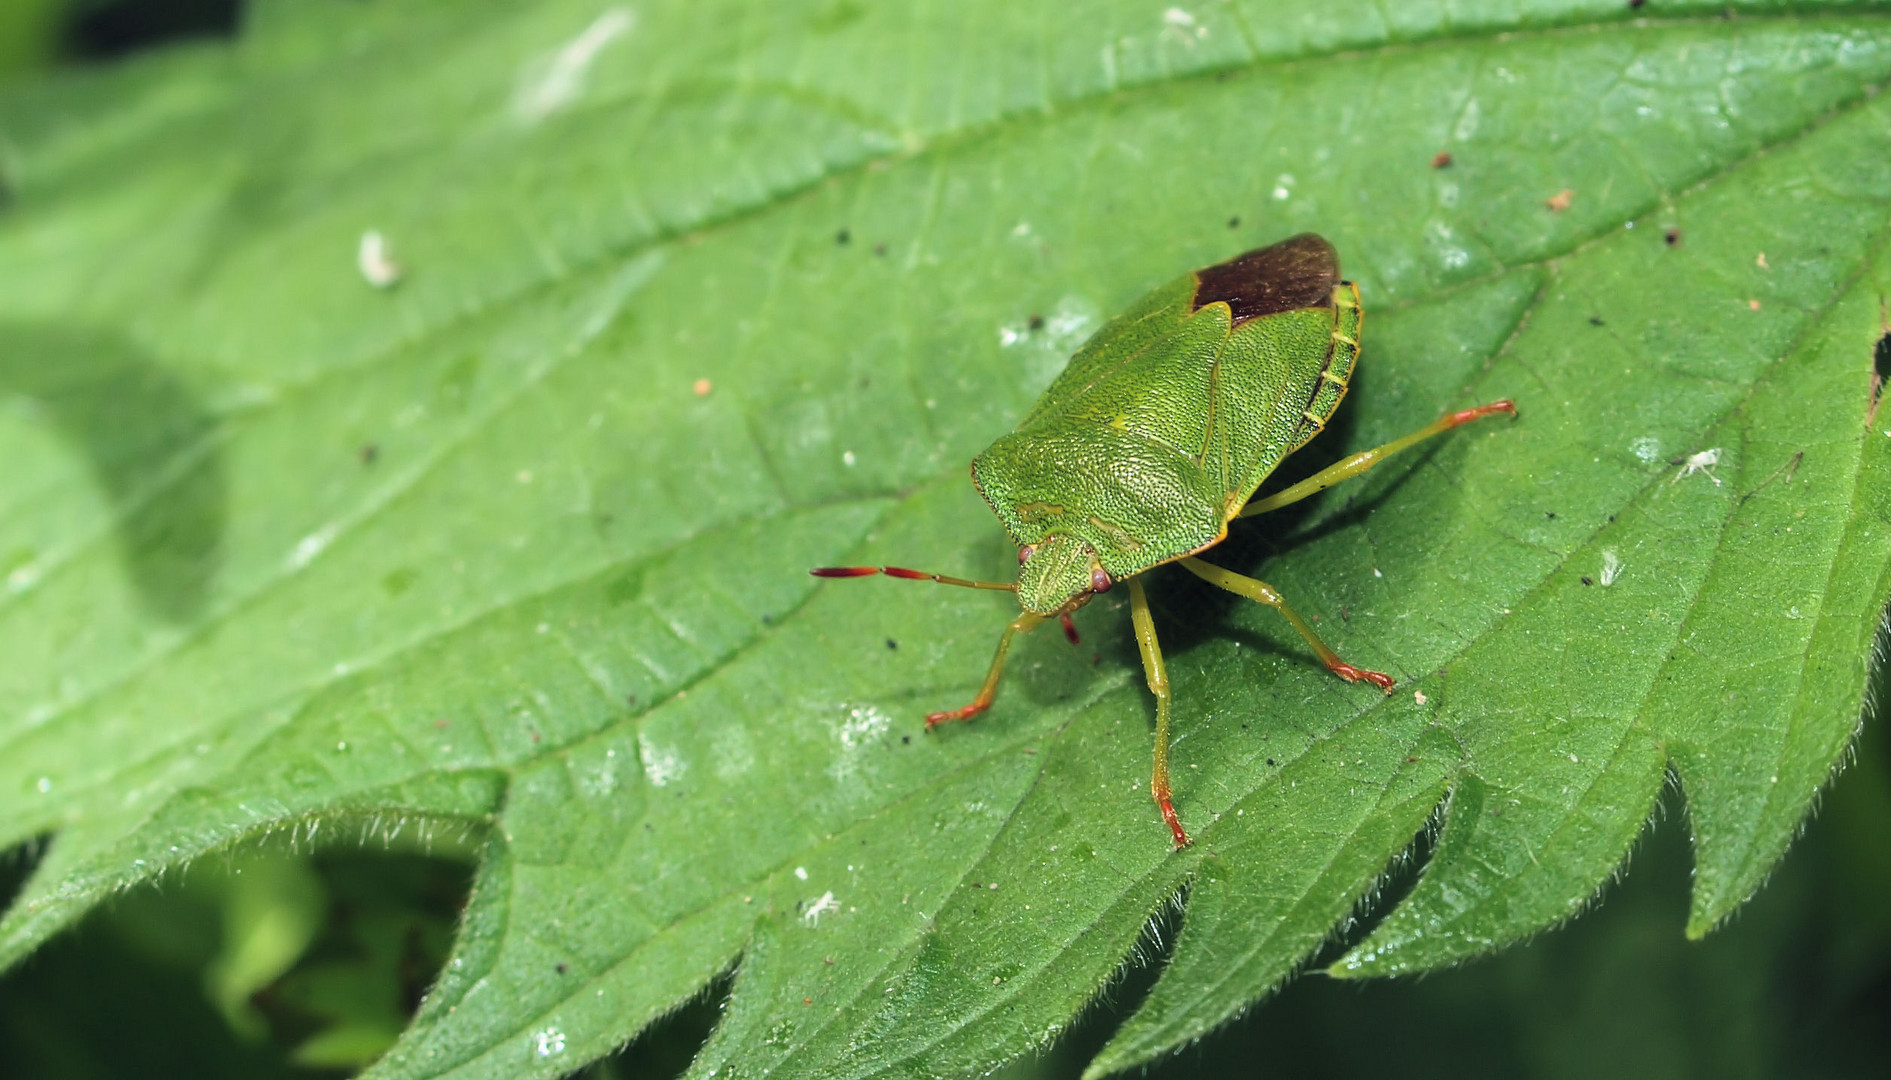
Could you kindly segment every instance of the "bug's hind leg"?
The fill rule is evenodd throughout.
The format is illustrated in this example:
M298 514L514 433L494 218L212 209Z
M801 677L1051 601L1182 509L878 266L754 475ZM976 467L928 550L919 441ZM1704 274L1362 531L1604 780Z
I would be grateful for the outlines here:
M1284 507L1367 471L1384 459L1419 442L1467 423L1498 413L1516 414L1514 403L1506 399L1448 414L1432 424L1390 443L1352 455L1304 480L1265 498L1249 502L1236 517L1248 517Z
M1193 843L1180 823L1172 803L1168 771L1168 752L1171 705L1171 693L1145 592L1138 577L1130 577L1128 581L1131 599L1132 621L1148 685L1157 700L1157 721L1151 791L1164 820L1171 829L1177 850Z
M1193 557L1185 557L1178 561L1182 566L1211 584L1275 608L1303 638L1329 670L1350 682L1369 681L1390 695L1395 685L1391 677L1379 672L1358 668L1345 662L1315 634L1309 625L1290 607L1273 587L1264 582L1228 571Z
M996 689L1004 668L1009 649L1014 638L1021 633L1027 633L1044 621L1046 617L1024 612L1008 626L1002 636L986 678L973 702L959 709L931 713L925 722L927 732L943 723L968 719L988 709L994 700Z

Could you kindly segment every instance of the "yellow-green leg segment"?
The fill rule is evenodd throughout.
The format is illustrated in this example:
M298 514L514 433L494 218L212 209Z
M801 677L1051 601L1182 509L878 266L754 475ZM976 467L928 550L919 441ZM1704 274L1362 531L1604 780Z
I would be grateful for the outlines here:
M1301 482L1265 498L1249 502L1236 517L1249 517L1284 507L1367 471L1382 460L1417 443L1466 423L1499 413L1515 414L1514 402L1504 399L1478 407L1448 414L1432 424L1397 440L1350 456Z
M1276 589L1264 582L1235 573L1192 557L1185 557L1178 561L1182 566L1209 583L1275 608L1303 638L1329 670L1350 682L1363 681L1370 682L1390 694L1395 684L1391 677L1379 672L1358 668L1344 661L1316 635L1309 625L1287 604Z
M1130 590L1132 622L1148 685L1157 702L1157 720L1151 792L1163 818L1172 831L1176 848L1188 847L1192 842L1180 823L1172 803L1168 769L1168 753L1171 707L1171 693L1146 595L1139 577L1130 577L1127 582Z
M1002 636L986 678L973 702L962 708L929 714L926 721L927 732L942 723L968 719L988 709L993 701L1012 641L1019 633L1027 633L1046 620L1044 616L1024 612L1008 626Z

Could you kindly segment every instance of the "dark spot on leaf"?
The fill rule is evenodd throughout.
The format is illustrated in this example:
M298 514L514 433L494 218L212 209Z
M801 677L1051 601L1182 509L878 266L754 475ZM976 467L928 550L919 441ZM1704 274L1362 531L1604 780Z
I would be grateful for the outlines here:
M562 962L555 965L555 970L557 974L562 975L568 972L568 965Z
M887 246L884 242L874 244L873 253L877 256L884 257L887 253Z
M896 640L888 637L885 641L886 647L890 650L897 650L899 646Z
M851 238L850 230L842 227L835 235L835 241L837 245L845 246L850 242Z
M1240 216L1231 216L1227 222L1227 227L1230 229L1238 228L1241 222Z
M910 735L903 735L900 740L903 745L910 745L911 741Z
M1431 167L1435 169L1441 169L1449 166L1453 164L1453 156L1448 152L1441 151L1435 155L1431 162Z
M358 451L358 458L361 464L365 466L374 464L377 460L379 455L379 448L377 444L370 442L362 445Z
M1664 241L1670 247L1678 246L1681 239L1681 231L1677 228L1669 228L1664 233Z
M1591 316L1588 320L1591 325L1600 327L1605 325L1604 320L1597 316Z
M418 579L420 572L410 567L402 567L394 570L383 576L380 583L383 590L390 597L400 595L409 589Z
M1030 331L1038 331L1042 329L1044 325L1044 320L1041 314L1034 313L1028 318L1027 325Z
M644 585L643 572L639 567L613 580L604 590L604 598L608 605L619 606L640 599Z
M1546 518L1553 520L1558 516L1555 512L1546 512Z
M1589 586L1593 585L1593 579L1585 575L1580 578L1581 583L1585 586Z
M1270 758L1266 760L1266 764L1271 767L1276 765L1275 759Z
M1628 6L1632 9L1639 9L1644 6L1645 0L1628 0Z

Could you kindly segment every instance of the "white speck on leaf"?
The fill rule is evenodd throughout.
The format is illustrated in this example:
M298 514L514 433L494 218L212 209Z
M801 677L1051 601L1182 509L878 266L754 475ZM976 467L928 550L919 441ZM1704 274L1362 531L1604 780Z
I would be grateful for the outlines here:
M1652 436L1644 436L1635 440L1631 443L1630 448L1637 458L1646 463L1654 463L1661 457L1659 440Z
M52 782L49 776L40 776L36 783L36 790L41 794L48 794L52 789Z
M804 881L808 880L809 875L805 867L797 866L793 872L795 877L799 880Z
M855 453L851 450L848 450L843 453L842 458L843 464L849 467L853 467L857 461Z
M602 13L580 34L563 45L548 58L531 64L522 77L513 102L515 114L528 123L536 123L574 102L583 91L584 79L600 51L613 40L631 31L635 25L635 14L626 8L611 8Z
M361 235L357 250L357 266L363 278L373 287L383 289L391 287L401 279L402 267L391 258L386 240L378 230L368 229Z
M812 902L802 916L803 923L811 926L818 925L819 917L823 914L838 910L841 906L831 891L826 891L820 897Z
M537 1055L541 1057L549 1057L562 1054L566 1047L566 1036L560 1029L554 1026L535 1033L533 1037Z
M641 732L638 737L639 754L646 777L654 786L662 787L682 777L687 770L687 763L671 749L660 747L650 740L647 734Z
M9 592L18 592L29 588L39 580L41 573L39 566L33 563L29 563L16 568L9 573L7 580L7 584ZM1891 431L1886 433L1891 436Z
M1721 481L1712 471L1714 466L1718 464L1722 448L1715 447L1688 456L1684 461L1681 468L1670 482L1672 484L1698 472L1707 476L1715 486L1721 486Z
M1605 587L1612 585L1618 578L1623 567L1622 562L1614 549L1605 549L1602 554L1602 561L1598 577L1599 584Z
M306 566L322 553L335 537L337 530L335 525L329 524L301 539L287 558L287 568L292 571L299 570Z
M1415 690L1413 696L1416 704L1423 705L1429 701L1428 696L1421 690Z

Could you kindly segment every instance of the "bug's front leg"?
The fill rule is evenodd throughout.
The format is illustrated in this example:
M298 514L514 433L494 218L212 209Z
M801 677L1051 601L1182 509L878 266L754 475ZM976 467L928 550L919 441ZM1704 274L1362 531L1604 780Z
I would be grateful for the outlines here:
M927 732L943 723L968 719L988 709L992 704L1012 641L1019 633L1027 633L1046 620L1044 616L1024 612L1006 628L1002 636L986 678L973 702L959 709L937 712L928 715L926 722Z
M1164 820L1171 829L1177 850L1193 843L1183 828L1172 804L1168 770L1168 752L1171 704L1171 692L1146 596L1139 577L1130 577L1127 582L1130 590L1132 621L1148 685L1157 700L1157 721L1151 791Z
M1193 557L1185 557L1178 561L1182 566L1211 584L1275 608L1305 640L1328 669L1349 682L1364 681L1370 682L1390 695L1395 684L1391 677L1379 672L1358 668L1344 661L1314 633L1310 626L1287 604L1276 589L1264 582L1235 573Z

